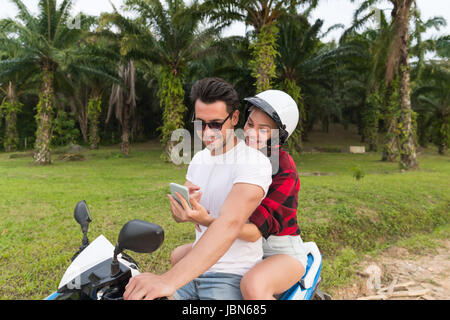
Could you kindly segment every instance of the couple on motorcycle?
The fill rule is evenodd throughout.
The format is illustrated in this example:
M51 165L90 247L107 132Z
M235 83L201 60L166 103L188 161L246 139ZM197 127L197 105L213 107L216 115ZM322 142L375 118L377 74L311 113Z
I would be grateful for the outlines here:
M176 299L218 299L222 300L249 299L274 299L274 295L282 293L288 289L304 275L307 260L297 221L298 194L300 183L294 161L281 146L293 132L297 126L299 115L296 103L288 94L277 90L269 90L252 97L244 99L248 104L245 115L244 142L236 136L234 129L239 120L239 100L237 92L230 84L219 78L206 78L196 82L191 91L191 99L195 107L193 119L194 129L207 147L195 155L189 165L185 186L189 187L191 208L180 195L181 205L169 194L172 215L177 222L194 222L196 226L196 242L177 247L171 254L172 268L162 275L144 273L130 279L124 294L124 299L154 299L160 297L172 297Z

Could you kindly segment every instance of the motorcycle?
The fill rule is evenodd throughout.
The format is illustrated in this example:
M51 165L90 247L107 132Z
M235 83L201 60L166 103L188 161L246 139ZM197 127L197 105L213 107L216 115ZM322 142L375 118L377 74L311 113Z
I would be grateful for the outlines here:
M116 247L102 235L98 236L91 244L87 236L89 224L92 220L87 204L84 200L78 202L74 211L74 218L80 224L83 235L82 243L80 248L71 259L71 263L65 272L58 286L58 290L50 295L43 300L123 300L123 295L130 278L140 274L139 267L135 260L122 251L127 250L139 253L151 253L157 250L162 244L164 240L164 230L159 225L136 219L128 222L121 228ZM322 292L318 288L321 280L320 273L322 262L322 258L315 242L309 242L304 244L308 252L308 263L305 274L299 282L277 298L281 300L308 300L312 299L329 300L330 296Z

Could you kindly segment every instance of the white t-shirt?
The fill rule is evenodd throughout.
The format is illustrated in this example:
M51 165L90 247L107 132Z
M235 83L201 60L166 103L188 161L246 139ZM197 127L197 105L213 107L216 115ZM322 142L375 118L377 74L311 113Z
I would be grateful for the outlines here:
M196 154L191 161L188 168L186 179L199 187L202 192L200 203L207 209L214 218L218 218L222 206L232 188L235 183L246 183L260 186L264 191L264 198L272 181L272 168L269 158L259 151L247 146L243 140L240 140L234 148L221 155L212 156L210 150L206 148ZM212 272L229 273L243 275L262 259L263 254L261 237L258 241L253 242L249 242L237 239L235 241L223 257L206 272ZM202 232L196 231L196 236L195 245L207 229L207 227L200 226Z

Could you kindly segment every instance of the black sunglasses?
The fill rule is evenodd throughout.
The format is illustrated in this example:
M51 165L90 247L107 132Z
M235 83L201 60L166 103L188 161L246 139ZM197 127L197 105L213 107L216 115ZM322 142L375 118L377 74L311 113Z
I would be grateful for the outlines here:
M231 117L234 112L233 110L223 121L223 122L214 121L210 122L206 122L202 120L196 120L195 117L195 113L194 113L191 121L194 125L194 128L198 128L201 123L202 132L203 131L206 129L206 125L207 126L211 129L221 130L224 123Z

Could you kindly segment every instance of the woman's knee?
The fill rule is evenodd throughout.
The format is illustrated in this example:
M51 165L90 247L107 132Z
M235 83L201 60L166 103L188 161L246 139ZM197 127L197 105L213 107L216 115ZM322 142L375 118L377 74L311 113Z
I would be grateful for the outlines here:
M242 295L245 300L255 300L264 299L269 290L266 285L268 283L261 278L258 273L254 272L249 272L243 276L240 286Z
M187 244L175 248L172 252L170 256L170 261L172 266L173 266L181 260L185 255L189 253L189 252L192 248L192 244Z

